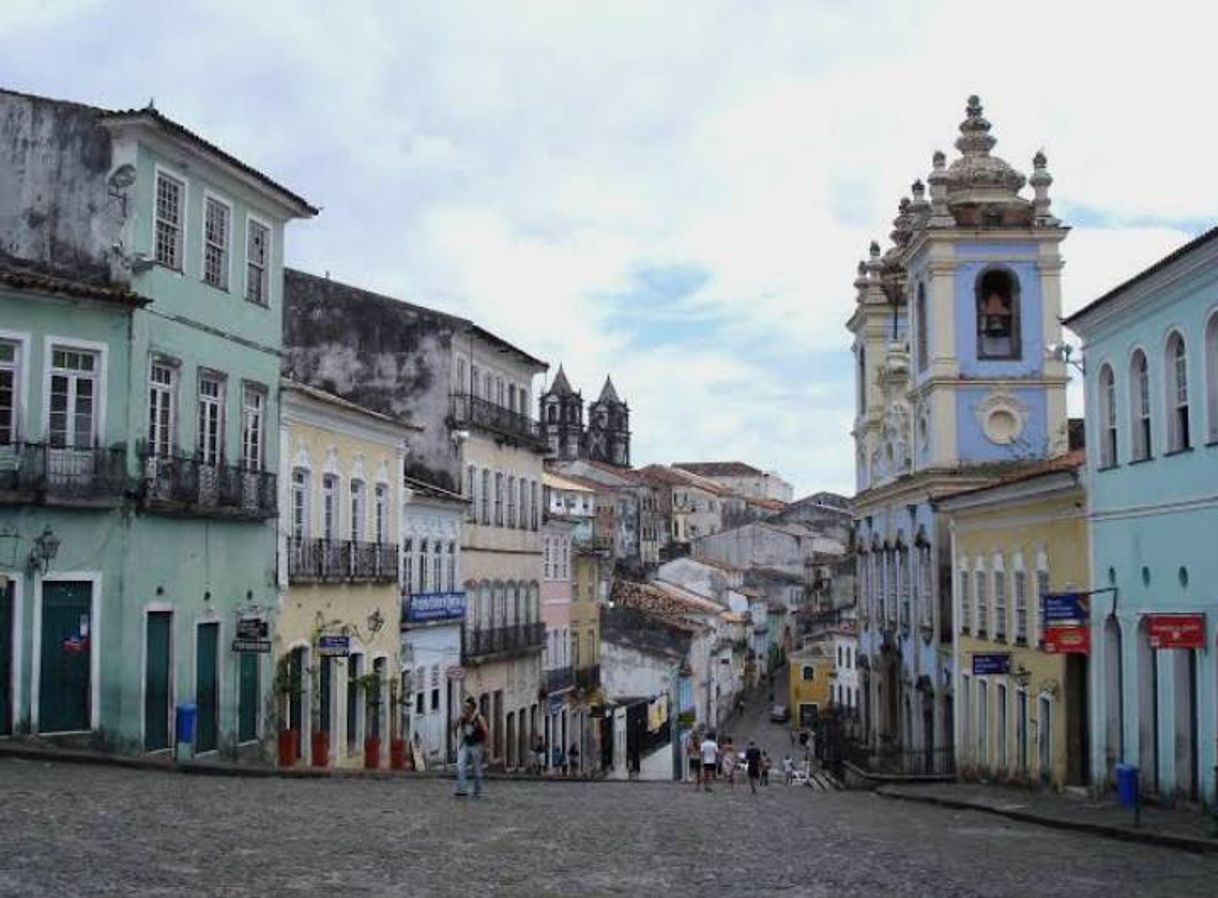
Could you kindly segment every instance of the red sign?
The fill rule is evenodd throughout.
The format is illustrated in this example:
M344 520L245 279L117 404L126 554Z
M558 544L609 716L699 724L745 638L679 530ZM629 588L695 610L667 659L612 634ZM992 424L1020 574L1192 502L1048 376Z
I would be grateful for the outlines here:
M1149 614L1144 616L1147 625L1150 647L1158 649L1199 649L1205 646L1205 618L1203 613L1192 614Z
M1045 627L1043 631L1043 650L1047 653L1089 653L1090 647L1090 632L1088 624L1075 624L1071 625L1058 625Z

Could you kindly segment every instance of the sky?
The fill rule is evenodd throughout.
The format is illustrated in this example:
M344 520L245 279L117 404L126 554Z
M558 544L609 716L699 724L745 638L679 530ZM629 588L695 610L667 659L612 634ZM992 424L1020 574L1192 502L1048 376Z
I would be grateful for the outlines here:
M1208 169L1218 125L1212 110L1214 12L1201 4L1056 2L783 2L779 0L612 2L216 0L201 3L5 0L0 23L0 86L119 109L148 103L321 206L321 216L288 229L287 262L300 268L467 317L565 371L589 401L609 374L631 407L634 463L738 459L784 475L801 494L823 489L853 493L851 356L845 323L853 310L855 268L873 238L885 242L899 201L941 148L950 158L968 94L980 94L1001 156L1027 175L1037 148L1048 155L1054 212L1074 229L1063 245L1065 312L1078 308L1214 223L1218 181Z

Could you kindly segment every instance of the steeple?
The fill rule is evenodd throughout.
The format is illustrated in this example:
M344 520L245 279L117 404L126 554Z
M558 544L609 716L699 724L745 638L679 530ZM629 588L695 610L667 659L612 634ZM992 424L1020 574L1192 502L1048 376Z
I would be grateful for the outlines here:
M607 377L597 402L605 403L622 404L614 387L611 376Z
M547 393L558 396L569 396L574 394L574 391L570 385L563 368L561 362L557 374Z

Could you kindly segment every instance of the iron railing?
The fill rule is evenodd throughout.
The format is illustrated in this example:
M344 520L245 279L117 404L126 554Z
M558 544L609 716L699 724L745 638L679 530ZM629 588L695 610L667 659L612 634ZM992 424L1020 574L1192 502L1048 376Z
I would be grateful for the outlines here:
M573 668L569 666L544 671L544 678L546 693L553 694L572 687L575 681Z
M576 668L575 673L575 684L578 689L583 690L588 690L598 687L600 683L600 664L595 664L584 667Z
M871 773L900 776L935 775L947 776L956 773L956 762L953 747L925 749L904 749L893 746L872 747L852 742L846 742L845 758L864 771Z
M502 435L526 440L541 445L547 444L540 425L526 414L520 413L491 401L466 393L451 396L451 416L455 425L459 427L474 426Z
M495 655L523 653L541 649L545 642L545 625L541 622L500 627L462 630L462 656L468 660L485 659Z
M277 478L274 472L248 469L243 467L208 463L186 456L161 456L150 454L145 447L140 447L144 477L143 503L149 510L172 513L213 517L233 517L257 520L269 519L277 516Z
M63 447L40 443L11 443L0 445L0 502L36 503L41 502L64 503L121 500L133 484L127 470L127 449L125 444L115 444L109 447Z
M397 577L398 553L396 544L342 540L290 538L288 542L288 573L290 582L368 582L383 583L394 582Z

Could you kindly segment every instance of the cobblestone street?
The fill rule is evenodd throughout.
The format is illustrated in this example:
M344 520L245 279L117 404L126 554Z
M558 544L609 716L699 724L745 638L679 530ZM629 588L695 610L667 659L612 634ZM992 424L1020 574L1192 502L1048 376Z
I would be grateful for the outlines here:
M62 896L491 895L691 895L1162 896L1213 895L1218 859L1017 824L974 813L890 801L864 793L823 793L774 785L757 795L720 788L709 795L671 784L490 782L482 802L451 798L451 783L439 780L290 780L192 776L0 759L0 828L0 896Z

